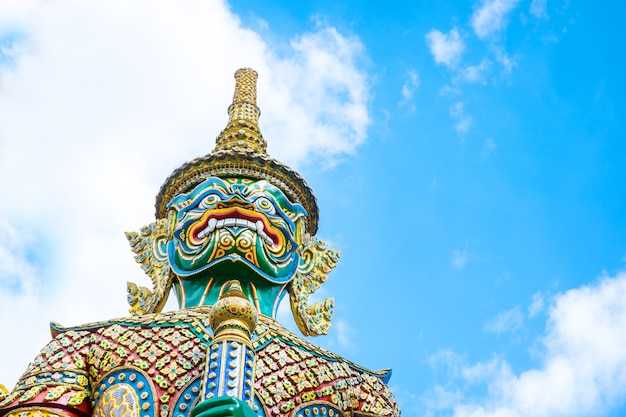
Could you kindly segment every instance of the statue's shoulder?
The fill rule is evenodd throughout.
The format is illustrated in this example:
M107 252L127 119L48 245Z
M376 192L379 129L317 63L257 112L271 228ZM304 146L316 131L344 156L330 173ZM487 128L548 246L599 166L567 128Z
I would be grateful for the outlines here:
M99 399L107 396L106 391L113 385L122 381L131 383L140 392L153 397L156 389L160 398L171 390L184 386L192 377L197 378L201 371L204 361L204 354L212 337L205 307L185 310L121 318L68 327L52 322L51 327L53 338L30 364L10 394L0 392L0 417L12 410L45 406L91 416L91 406L99 404Z
M85 324L77 326L64 326L55 322L50 322L50 330L53 338L57 338L60 335L69 332L77 332L100 333L112 328L123 327L131 329L170 327L174 326L190 328L195 330L203 335L209 333L208 308L204 307L196 307L196 308L151 314L145 314L113 319Z
M400 412L387 383L391 375L391 370L372 371L318 346L288 330L272 319L262 316L256 330L256 337L253 342L257 357L255 381L255 389L268 411L279 411L283 413L317 407L319 412L329 415L349 412L361 415L399 416Z

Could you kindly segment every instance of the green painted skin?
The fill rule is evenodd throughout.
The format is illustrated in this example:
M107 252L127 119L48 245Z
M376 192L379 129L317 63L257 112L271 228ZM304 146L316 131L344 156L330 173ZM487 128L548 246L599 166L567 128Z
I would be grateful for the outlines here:
M216 302L223 284L232 279L240 281L244 292L259 309L261 314L274 317L279 302L285 292L285 286L293 279L300 261L299 250L300 233L298 224L307 214L302 206L290 202L281 190L266 181L258 181L242 178L223 178L210 177L188 193L179 195L169 203L168 208L175 211L176 223L172 238L166 244L168 261L177 278L173 281L180 307L185 308L201 305L211 305Z
M222 396L203 401L197 404L191 411L190 417L257 417L257 414L243 401L234 397Z

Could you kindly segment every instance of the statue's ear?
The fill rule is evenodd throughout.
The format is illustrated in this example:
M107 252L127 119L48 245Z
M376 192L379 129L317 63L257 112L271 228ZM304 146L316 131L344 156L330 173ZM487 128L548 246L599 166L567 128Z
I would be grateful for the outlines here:
M131 306L130 313L135 315L160 312L168 298L172 283L173 274L167 258L168 220L160 219L155 222L141 228L139 233L135 232L126 232L126 236L135 255L135 259L147 275L151 278L153 285L152 291L144 287L139 287L133 283L128 282L128 301Z
M328 279L328 273L335 267L340 255L339 251L327 248L326 243L313 237L306 240L298 250L300 261L295 278L289 285L287 289L290 296L290 304L295 321L304 335L313 336L327 334L331 324L330 322L333 316L334 300L331 298L309 305L308 298L313 293Z

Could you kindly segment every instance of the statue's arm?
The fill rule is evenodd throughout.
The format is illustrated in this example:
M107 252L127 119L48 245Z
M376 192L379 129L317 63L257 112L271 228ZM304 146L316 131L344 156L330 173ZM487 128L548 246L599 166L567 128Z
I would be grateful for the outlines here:
M222 396L202 401L193 408L191 412L191 417L257 417L257 415L247 403L237 398L226 396Z

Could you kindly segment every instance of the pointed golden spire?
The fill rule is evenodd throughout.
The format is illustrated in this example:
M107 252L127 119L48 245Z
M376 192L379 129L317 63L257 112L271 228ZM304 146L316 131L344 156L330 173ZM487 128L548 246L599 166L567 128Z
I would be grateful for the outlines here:
M255 153L266 155L267 144L260 131L258 124L258 120L260 116L260 110L256 104L256 83L258 75L257 72L249 68L243 68L236 71L235 76L236 81L235 90L232 104L228 107L229 120L227 126L216 139L216 146L214 151L227 150L236 148L249 150Z
M236 85L232 104L228 107L229 121L216 139L216 146L211 153L187 162L173 172L165 181L156 197L156 218L165 219L168 213L168 203L177 195L188 192L208 177L243 177L251 179L268 181L283 191L295 203L302 204L307 211L306 228L308 234L315 235L318 227L318 209L315 197L311 189L304 179L295 171L278 161L269 157L266 150L267 144L258 127L260 111L256 104L256 88L257 72L249 68L242 68L235 72Z

